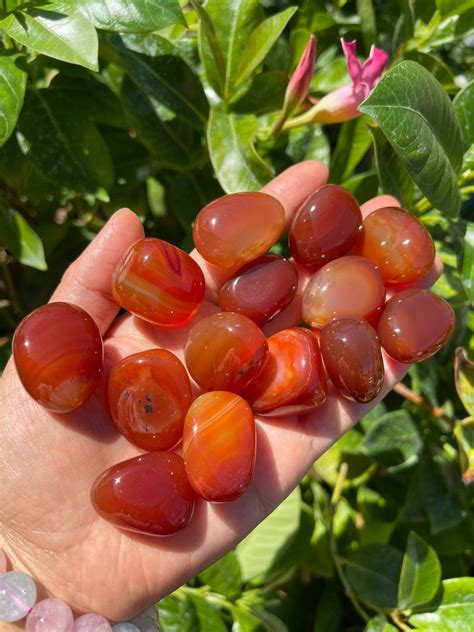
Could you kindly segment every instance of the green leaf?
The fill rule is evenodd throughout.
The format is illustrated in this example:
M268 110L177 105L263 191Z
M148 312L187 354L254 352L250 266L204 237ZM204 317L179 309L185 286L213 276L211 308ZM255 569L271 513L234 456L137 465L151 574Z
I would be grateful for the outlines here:
M410 60L418 63L427 69L439 82L446 91L457 91L454 76L450 68L440 59L432 54L415 50L405 51L403 56L405 60Z
M360 21L365 48L367 52L369 51L371 46L375 42L377 34L377 28L375 12L372 0L357 0L356 3L358 13L360 17Z
M106 0L70 0L96 28L109 31L124 32L149 32L162 29L170 25L179 24L186 25L179 4L178 0Z
M0 54L0 147L6 142L12 133L16 125L23 103L26 85L27 74L20 63L25 59L23 55L2 51Z
M317 604L315 612L313 632L340 632L341 626L344 606L341 592L338 586L335 582L326 582L323 589Z
M464 149L465 151L474 144L474 123L473 119L474 107L474 81L472 81L457 94L453 101L454 108L460 125L464 143Z
M401 410L391 412L384 415L375 423L371 427L360 445L360 451L365 454L381 466L385 468L393 468L403 464L410 464L415 462L422 449L422 441L416 426L407 412Z
M398 628L389 623L383 615L377 615L369 620L363 632L397 632Z
M442 594L433 603L431 608L424 607L425 612L415 613L410 617L409 622L416 629L425 632L472 632L472 623L474 619L474 577L460 577L442 581Z
M402 610L422 605L430 601L438 591L441 579L441 566L436 551L421 538L413 530L409 535L403 561L398 590L398 608Z
M453 107L448 97L439 84L425 68L413 61L403 61L384 74L372 93L359 107L360 111L372 117L381 128L396 152L402 160L411 176L424 194L434 206L452 215L458 212L461 200L456 178L456 174L462 165L462 138Z
M204 7L213 25L215 36L221 52L225 69L224 85L222 88L222 78L206 33L206 27L201 24L199 32L199 43L201 59L209 82L217 93L227 99L233 94L237 68L251 34L261 21L262 10L258 0L208 0Z
M472 0L436 0L436 5L440 13L443 18L447 17L451 15L459 15L469 9L472 9Z
M232 110L237 113L251 113L257 115L275 111L281 108L288 80L288 76L286 72L279 70L273 70L260 73L254 76L247 92L240 98L232 104Z
M402 553L393 547L386 545L373 544L362 547L357 551L350 553L347 559L341 559L346 568L347 580L359 598L376 608L385 609L395 608L397 603L397 591L403 558Z
M327 137L323 130L322 126L315 124L293 129L288 132L288 144L286 150L286 154L291 158L294 163L306 160L310 160L314 159L319 160L327 164L330 157L330 145Z
M51 2L36 6L29 4L24 5L0 19L0 27L5 33L18 42L35 51L56 59L86 67L94 71L98 71L98 40L96 31L90 22L78 11L71 5L66 2Z
M456 421L454 429L454 434L458 443L460 463L461 464L463 481L468 484L472 483L474 480L474 417L469 417L461 421Z
M462 259L461 278L468 297L468 301L472 304L474 304L474 222L468 222L466 228L466 233L464 239L464 243Z
M365 172L357 173L342 181L342 185L354 195L360 204L364 203L377 195L379 187L379 179L377 173L373 170Z
M474 416L474 361L470 360L465 349L462 347L457 347L455 354L455 382L457 393L469 415Z
M244 607L239 606L235 606L231 608L234 621L232 628L232 632L261 632L265 629L260 619L255 616L251 611Z
M279 13L275 14L261 22L258 26L251 34L246 45L238 65L234 82L234 87L237 87L247 79L258 67L263 61L270 50L296 11L298 7L290 7Z
M326 93L330 92L339 88L350 81L347 71L347 65L344 57L339 56L332 60L324 63L321 62L321 65L317 64L316 71L311 84L311 92Z
M158 605L159 619L159 625L162 632L195 632L198 630L197 623L196 612L190 599L181 599L173 595L171 595L159 601Z
M210 586L213 591L221 594L230 599L234 598L239 595L242 581L240 566L234 551L231 551L198 575L202 582Z
M47 270L47 265L45 259L43 244L40 238L19 212L13 209L6 210L0 207L0 242L20 263L42 271Z
M196 612L198 625L198 629L204 632L227 632L228 629L223 620L218 609L214 605L210 603L204 597L192 595L191 600Z
M364 485L357 489L357 502L358 508L363 519L363 523L359 530L361 544L387 544L395 527L396 514L390 506L388 501L383 495L372 489Z
M246 581L259 575L263 575L269 570L279 554L298 529L300 517L301 494L298 486L280 505L237 546L236 554L242 570L242 580Z
M239 115L232 113L227 113L219 108L214 108L211 112L208 124L208 144L211 161L220 184L227 193L242 191L254 191L259 189L271 179L273 174L269 167L257 153L254 144L257 128L257 121L254 115Z
M201 57L208 60L208 68L210 65L210 58L212 55L213 69L213 73L209 67L210 80L212 84L211 77L215 74L215 78L218 83L218 93L222 94L224 89L225 81L225 64L220 45L215 32L214 26L207 12L198 0L190 0L198 14L200 19L199 28L199 43L204 36L210 49L210 54L206 58L205 45L203 50L202 45L200 46L201 52Z
M409 208L413 200L414 194L414 188L412 179L408 173L404 164L398 155L397 155L380 128L376 127L370 126L369 131L372 137L374 148L375 164L381 187L384 193L392 195L398 199L404 207Z
M99 187L109 187L113 180L113 163L107 146L91 119L65 94L58 91L45 90L27 90L23 109L18 124L18 138L22 150L48 179L62 187L75 191L95 194Z
M208 103L199 79L182 59L173 55L163 55L153 58L137 53L125 48L118 36L109 36L107 40L117 54L131 80L144 95L162 105L184 119L195 128L201 130L206 122L208 107Z
M330 172L330 182L339 183L344 179L349 177L367 152L371 145L372 140L368 129L366 117L360 117L343 124L339 133L335 149L331 159Z
M420 465L420 478L421 500L428 517L432 533L436 534L444 530L457 525L463 520L463 513L459 495L462 490L462 484L458 464L450 462L444 457L436 459L424 459Z

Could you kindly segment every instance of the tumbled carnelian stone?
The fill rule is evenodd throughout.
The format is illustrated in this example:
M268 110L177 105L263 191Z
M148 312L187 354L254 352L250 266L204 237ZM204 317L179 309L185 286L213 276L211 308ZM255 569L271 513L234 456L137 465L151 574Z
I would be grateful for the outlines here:
M205 206L196 217L193 233L195 247L205 260L226 269L236 269L264 254L279 238L284 229L285 215L283 207L279 201L266 193L258 192L246 192L225 195Z
M325 375L318 344L315 334L308 329L300 328L290 328L279 332L273 335L268 339L269 357L263 368L243 393L243 397L250 403L254 411L260 413L275 412L277 408L281 414L288 413L291 406L291 413L303 412L320 404L325 400L327 388Z
M98 328L92 317L78 306L62 302L58 302L45 305L37 309L23 319L16 330L13 341L13 352L15 363L21 382L29 394L41 405L51 411L61 413L68 412L82 405L94 392L99 382L103 367L103 342Z
M268 356L268 346L266 338L260 328L246 316L231 312L222 312L205 317L191 328L185 346L185 359L188 370L194 380L203 388L207 390L224 390L236 393L240 392L260 370Z
M380 346L375 330L363 318L345 318L333 320L325 325L320 332L320 343L322 355L326 369L333 384L342 395L355 401L364 403L373 400L379 393L382 387L384 378L384 369Z
M184 324L194 315L203 302L205 287L204 276L199 266L187 253L164 241L153 238L145 238L135 243L124 255L114 270L112 284L112 293L118 304L131 313L147 321L163 326L175 326Z
M352 316L365 318L371 322L376 321L384 305L385 289L381 275L372 262L365 258L357 256L345 256L330 262L318 270L311 279L304 293L302 303L302 313L304 321L314 327L320 328L332 319Z
M356 199L349 191L338 185L329 184L323 186L311 195L303 204L295 216L289 231L289 245L294 259L303 265L312 266L320 266L346 253L354 243L362 230L362 218L361 211Z
M232 393L221 391L214 391L200 396L193 402L186 416L183 438L183 451L185 468L189 481L195 492L208 501L219 502L234 500L243 494L251 481L254 467L256 450L256 431L254 418L251 408L243 398Z
M356 242L353 252L365 256L375 264L387 284L403 284L412 283L426 275L433 265L435 257L435 248L432 238L421 222L415 217L402 209L389 207L375 210L366 217L363 222L364 230Z
M455 324L455 314L451 307L444 299L429 291L416 289L409 289L396 293L387 303L378 324L378 333L381 345L389 355L400 362L409 363L422 361L436 353L445 343L453 332Z
M187 479L182 458L173 452L150 452L114 465L101 474L93 484L91 495L92 502L96 510L103 518L121 528L144 534L162 536L171 535L181 530L189 523L194 509L195 495Z
M112 417L119 431L128 439L141 448L148 451L172 449L181 439L185 416L192 400L191 386L186 370L178 358L168 351L160 349L152 349L126 357L114 366L109 375L107 392L109 409Z
M246 315L259 325L263 325L287 307L295 296L298 284L298 274L293 264L284 258L277 255L268 254L249 264L240 269L235 277L224 284L219 293L219 305L222 310L236 312Z

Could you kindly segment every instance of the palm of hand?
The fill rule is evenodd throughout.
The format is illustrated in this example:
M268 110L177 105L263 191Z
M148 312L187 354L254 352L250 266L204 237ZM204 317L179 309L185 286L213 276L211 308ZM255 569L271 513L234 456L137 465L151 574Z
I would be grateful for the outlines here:
M249 490L237 501L221 505L198 503L191 524L182 532L171 538L149 538L120 531L97 516L89 500L90 487L97 475L113 464L135 456L140 451L117 433L105 412L101 390L80 410L62 416L50 414L29 398L19 382L14 365L11 360L0 383L0 408L3 422L1 456L4 480L8 480L8 490L3 494L1 507L5 536L2 546L10 557L16 570L24 570L33 576L42 591L63 599L79 612L95 611L115 620L129 618L184 582L236 544L287 496L318 456L375 404L359 405L339 398L332 392L325 404L304 417L288 417L258 422L257 439L258 455L255 473ZM119 358L152 347L166 348L182 358L183 345L189 326L172 331L147 324L127 315L110 326L118 311L109 293L111 272L118 258L129 245L143 236L141 225L132 213L123 212L115 215L100 235L66 273L52 300L64 300L80 305L94 317L105 336L105 370ZM307 162L293 167L270 183L265 190L281 200L289 218L309 194L326 181L327 171L321 163ZM211 294L196 318L219 310L212 300L212 292L223 280L223 273L209 268L200 259ZM299 319L297 302L272 322L266 333L298 324ZM404 375L407 367L386 358L385 386L380 398ZM398 204L391 198L382 196L365 204L365 214L378 207ZM439 262L429 279L433 280L439 271ZM301 288L306 280L301 272Z

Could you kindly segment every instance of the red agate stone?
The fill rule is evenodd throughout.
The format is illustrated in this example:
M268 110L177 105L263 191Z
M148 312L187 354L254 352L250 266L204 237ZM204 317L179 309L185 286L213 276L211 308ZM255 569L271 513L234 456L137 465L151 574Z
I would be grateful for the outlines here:
M163 326L175 326L184 324L195 314L203 301L205 288L204 276L198 264L185 252L162 240L153 238L145 238L135 243L124 255L114 270L112 285L112 293L118 304L131 313L147 321Z
M118 429L126 438L144 450L168 450L175 446L181 439L185 416L192 400L191 386L186 370L178 358L168 351L160 349L152 349L126 357L113 367L109 375L107 392L110 412Z
M183 451L185 467L188 478L195 492L208 501L219 502L234 500L243 494L250 483L255 463L256 429L252 410L246 401L238 395L222 391L214 391L200 396L193 402L186 416L183 438Z
M93 485L91 497L96 511L105 519L119 527L144 534L162 536L174 534L184 528L189 522L192 516L195 499L195 495L187 479L182 458L173 452L150 452L119 463L111 467L100 475Z
M255 412L262 413L269 413L278 409L280 414L288 413L291 406L291 413L303 412L320 404L325 400L327 387L326 380L316 336L310 330L302 328L290 328L279 332L273 335L268 339L269 357L262 370L243 393Z
M365 258L357 256L346 256L332 261L321 268L313 275L304 293L302 303L302 313L304 321L314 327L322 327L331 319L351 316L358 317L363 317L371 321L376 321L384 305L385 289L381 275L372 262Z
M245 316L231 312L222 312L204 318L194 325L189 333L185 346L185 359L188 370L194 380L203 388L207 390L224 390L238 393L249 383L262 367L268 355L268 346L264 334L254 322Z
M195 221L193 233L195 247L205 260L226 269L236 269L264 254L279 238L285 227L285 215L283 207L279 201L266 193L258 192L247 192L225 195L210 203L200 211Z
M435 354L445 343L453 332L455 325L455 314L451 307L444 299L429 291L416 289L408 289L395 294L387 303L378 324L378 332L381 345L392 358L405 363L419 362Z
M320 333L320 341L321 351L325 366L332 382L338 391L346 397L359 402L369 402L377 396L382 388L384 376L384 369L380 346L375 330L363 318L345 318L331 321L323 327Z
M386 284L402 284L413 283L426 275L433 265L435 257L435 249L433 241L429 233L418 219L402 209L389 207L375 210L366 217L363 223L364 230L357 242L354 251L370 259L377 266Z
M82 309L72 304L58 302L45 305L37 309L23 319L16 330L13 341L13 352L15 363L21 382L29 394L41 405L51 411L61 413L68 412L84 404L94 392L100 380L103 367L103 343L98 327L90 315Z
M361 211L356 199L349 191L338 185L329 184L321 187L306 200L294 218L289 233L289 243L292 254L295 260L304 265L311 266L319 266L345 254L352 246L362 230L362 218Z
M219 305L222 310L236 312L246 315L260 326L271 319L288 306L295 296L298 284L298 274L293 264L284 258L277 255L268 254L249 264L240 269L235 277L224 284L219 293Z

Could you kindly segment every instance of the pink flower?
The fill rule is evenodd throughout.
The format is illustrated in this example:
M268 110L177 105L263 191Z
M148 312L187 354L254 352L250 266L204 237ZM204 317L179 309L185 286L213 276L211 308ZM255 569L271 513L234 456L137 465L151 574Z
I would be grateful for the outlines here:
M338 123L353 119L360 115L357 108L368 96L379 79L388 62L388 55L382 50L372 45L369 57L363 64L357 59L356 50L356 41L346 42L341 37L341 43L346 60L348 70L352 83L335 90L322 98L312 109L313 116L312 121L324 124L333 123Z
M284 108L286 115L290 114L294 109L304 101L307 96L314 72L316 53L316 39L314 35L311 35L295 70L291 77L285 93Z

